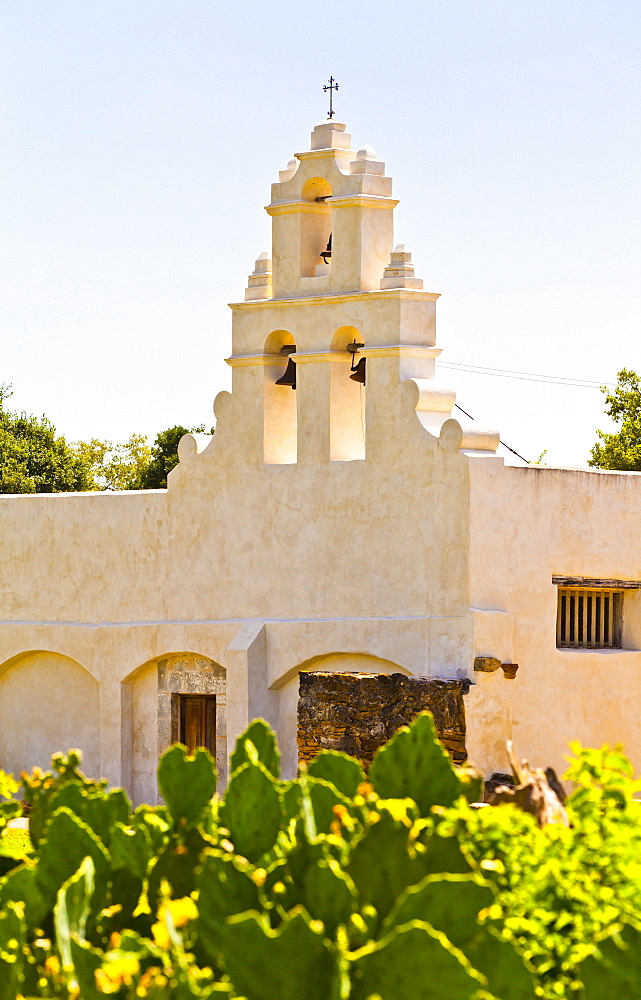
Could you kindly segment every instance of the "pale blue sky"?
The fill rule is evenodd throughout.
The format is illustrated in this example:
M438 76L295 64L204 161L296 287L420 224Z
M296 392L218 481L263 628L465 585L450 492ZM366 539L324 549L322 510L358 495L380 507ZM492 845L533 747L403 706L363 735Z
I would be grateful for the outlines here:
M212 398L229 382L230 315L225 303L240 299L255 257L269 247L268 188L295 151L307 149L310 129L326 114L322 86L331 72L339 80L338 117L346 122L356 145L372 144L396 181L396 241L407 243L426 288L443 294L438 305L438 339L443 361L609 382L621 366L641 368L641 4L636 0L428 0L302 3L195 0L3 0L0 4L1 247L0 381L14 383L13 407L46 414L68 438L98 436L121 440L134 430L150 434L175 423L210 423ZM600 392L442 370L439 375L457 387L459 403L529 459L548 449L547 462L584 465L598 426L607 426Z

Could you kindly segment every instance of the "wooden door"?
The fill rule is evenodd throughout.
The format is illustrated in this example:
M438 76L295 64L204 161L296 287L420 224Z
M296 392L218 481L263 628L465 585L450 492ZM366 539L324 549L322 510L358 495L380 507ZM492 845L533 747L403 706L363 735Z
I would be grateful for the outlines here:
M198 695L182 695L181 700L181 725L180 740L187 748L188 752L191 756L198 747L206 747L215 759L216 719L216 696Z

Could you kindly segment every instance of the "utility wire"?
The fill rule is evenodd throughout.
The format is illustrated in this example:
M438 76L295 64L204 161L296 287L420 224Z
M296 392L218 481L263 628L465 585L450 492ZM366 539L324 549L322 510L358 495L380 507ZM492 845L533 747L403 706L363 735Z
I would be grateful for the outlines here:
M521 380L525 380L549 384L593 388L601 388L601 386L614 387L615 383L606 383L594 381L566 378L562 376L546 376L528 373L511 372L507 370L483 368L479 366L466 366L456 363L437 361L437 366L475 374Z
M530 462L500 439L499 443L505 447L505 448L527 464L528 465L532 464ZM474 418L458 404L455 403L455 407L463 413L467 417L474 422Z
M526 376L532 376L541 378L562 379L598 385L604 384L595 380L587 380L571 377L542 375L538 373L525 372L501 369L495 366L481 366L470 363L444 362L450 365L457 367L469 367L485 371L496 372L521 375Z

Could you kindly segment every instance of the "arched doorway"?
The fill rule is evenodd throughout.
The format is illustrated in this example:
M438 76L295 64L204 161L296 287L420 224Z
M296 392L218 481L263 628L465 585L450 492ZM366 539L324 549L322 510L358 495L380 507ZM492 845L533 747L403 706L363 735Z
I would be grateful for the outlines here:
M210 658L194 653L188 652L167 655L157 661L157 679L158 757L174 742L184 743L192 753L197 746L205 746L212 754L216 762L218 777L217 789L222 792L227 783L226 679L226 670Z

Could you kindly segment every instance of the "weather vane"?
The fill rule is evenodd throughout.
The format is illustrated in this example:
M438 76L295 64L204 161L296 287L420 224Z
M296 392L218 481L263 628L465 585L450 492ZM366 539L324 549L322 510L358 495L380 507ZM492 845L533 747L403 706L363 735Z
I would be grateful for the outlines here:
M333 109L333 91L338 91L338 83L334 80L333 76L330 76L328 84L323 87L324 92L329 91L329 107L328 118L332 119L335 113Z

